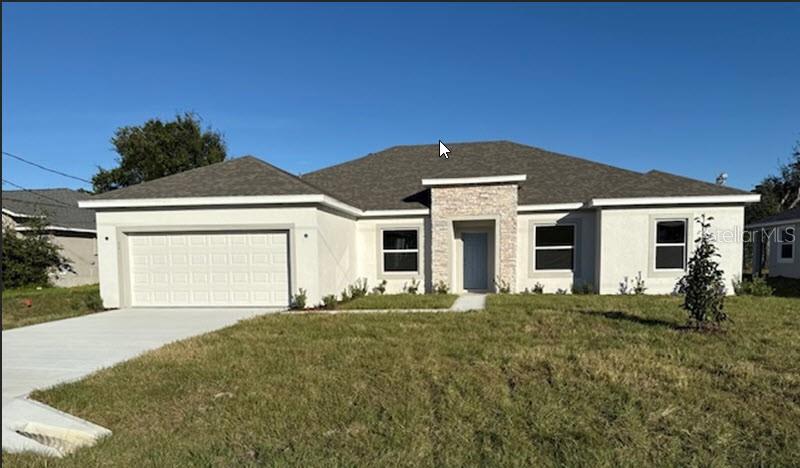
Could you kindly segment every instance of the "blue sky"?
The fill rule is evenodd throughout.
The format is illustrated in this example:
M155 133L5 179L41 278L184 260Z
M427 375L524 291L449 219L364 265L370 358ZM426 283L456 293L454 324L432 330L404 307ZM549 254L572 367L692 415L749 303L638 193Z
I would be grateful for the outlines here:
M787 159L800 130L800 5L548 5L514 4L376 5L174 4L76 5L7 3L2 6L2 149L88 179L98 165L110 167L116 157L109 140L116 128L188 110L198 112L207 124L224 133L231 156L254 154L292 172L306 172L395 145L506 139L641 171L655 168L707 180L726 170L734 187L749 188ZM80 182L50 174L3 157L3 177L26 187L80 187Z

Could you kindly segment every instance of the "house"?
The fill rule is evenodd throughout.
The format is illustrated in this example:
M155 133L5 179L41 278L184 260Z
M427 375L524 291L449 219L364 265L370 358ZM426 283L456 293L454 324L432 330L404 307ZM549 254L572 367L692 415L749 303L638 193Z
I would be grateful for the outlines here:
M34 190L15 190L2 192L2 226L10 226L20 234L30 229L24 222L33 218L44 216L47 221L46 231L50 233L55 244L61 247L61 254L69 261L72 271L54 273L52 278L54 285L66 287L98 283L97 250L95 227L95 217L93 212L78 208L78 201L87 199L90 195L84 192L63 188Z
M780 276L791 278L800 278L800 256L797 251L800 247L800 242L797 235L800 231L800 207L797 207L754 222L747 226L748 230L762 234L753 236L753 274L760 275L763 271L763 266L767 266L769 276L774 277Z
M714 216L714 230L742 232L744 204L759 200L758 195L658 171L639 173L511 142L449 144L450 158L439 158L438 145L398 146L298 177L251 156L230 160L95 196L79 205L96 210L102 299L107 307L142 306L285 306L300 288L307 290L309 304L317 304L325 294L336 294L361 277L372 286L386 279L388 292L398 292L414 281L427 291L442 282L453 291L492 291L503 284L518 292L539 283L548 291L585 286L604 294L617 294L620 282L641 274L650 293L670 293L685 269L698 228L693 219L702 214ZM727 282L741 274L742 240L738 239L719 244Z

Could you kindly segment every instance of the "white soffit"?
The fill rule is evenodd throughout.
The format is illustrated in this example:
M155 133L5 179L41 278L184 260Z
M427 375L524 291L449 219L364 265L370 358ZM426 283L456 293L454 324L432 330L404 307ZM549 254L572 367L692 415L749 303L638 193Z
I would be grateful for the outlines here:
M422 185L425 186L462 185L494 184L499 183L506 183L526 181L528 175L522 174L517 174L515 175L487 176L483 177L449 178L440 178L422 179Z

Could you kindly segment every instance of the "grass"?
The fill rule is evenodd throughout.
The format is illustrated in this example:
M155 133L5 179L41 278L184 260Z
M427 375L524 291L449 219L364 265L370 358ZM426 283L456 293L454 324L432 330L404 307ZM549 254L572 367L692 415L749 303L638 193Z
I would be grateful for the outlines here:
M498 466L792 466L800 459L800 305L799 299L739 297L727 301L732 320L726 333L698 333L680 329L686 320L675 297L490 296L488 310L476 313L343 315L277 315L260 317L220 331L170 345L84 379L34 394L36 399L114 430L113 436L61 460L46 460L52 467L119 466L390 465L421 466L493 465ZM41 466L45 460L32 455L6 455L4 466Z
M4 330L88 314L102 310L102 302L100 298L98 285L87 285L69 288L44 288L37 290L32 288L8 290L2 292L2 325Z
M451 307L458 295L446 294L388 294L386 295L367 295L338 305L338 309L446 309Z

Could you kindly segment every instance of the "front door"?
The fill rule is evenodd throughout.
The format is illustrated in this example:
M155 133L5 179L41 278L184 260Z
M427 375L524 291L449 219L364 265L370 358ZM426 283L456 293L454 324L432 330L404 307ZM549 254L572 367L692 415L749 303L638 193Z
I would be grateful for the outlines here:
M487 233L462 233L463 249L463 288L466 290L488 290L488 248Z

